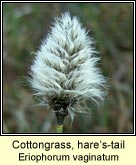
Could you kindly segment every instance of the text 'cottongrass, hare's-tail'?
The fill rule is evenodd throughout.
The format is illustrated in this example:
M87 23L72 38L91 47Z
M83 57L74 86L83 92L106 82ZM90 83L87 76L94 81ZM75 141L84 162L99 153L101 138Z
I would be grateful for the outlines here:
M65 116L69 114L73 121L75 113L86 112L87 108L87 101L89 100L93 102L98 103L104 99L105 93L105 79L102 75L99 69L96 65L99 59L95 54L96 53L92 44L94 44L92 38L88 37L86 30L82 26L77 17L71 17L69 13L65 13L60 17L55 19L55 22L53 26L49 35L43 41L39 49L36 53L35 58L31 67L30 76L31 74L29 81L37 96L41 97L45 105L48 105L55 113L57 118L58 132L61 131L64 119Z

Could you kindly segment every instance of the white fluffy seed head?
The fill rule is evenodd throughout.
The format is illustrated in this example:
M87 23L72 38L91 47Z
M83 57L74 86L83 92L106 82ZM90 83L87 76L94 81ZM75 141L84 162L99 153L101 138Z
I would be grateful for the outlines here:
M86 30L82 26L77 17L71 17L69 13L64 13L60 18L56 18L50 33L43 41L39 49L36 53L35 58L31 67L31 77L29 81L36 94L45 100L47 104L55 110L65 109L69 113L71 117L77 112L84 111L86 109L82 107L86 105L86 100L90 100L94 102L99 103L99 101L104 99L105 93L104 86L105 88L105 79L102 75L99 69L96 65L99 59L95 54L96 53L92 44L94 44L92 38L88 37ZM81 103L83 105L81 108Z

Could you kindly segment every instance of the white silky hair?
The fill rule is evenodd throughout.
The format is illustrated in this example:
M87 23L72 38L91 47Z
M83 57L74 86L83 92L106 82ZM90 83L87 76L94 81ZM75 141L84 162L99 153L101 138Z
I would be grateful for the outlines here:
M50 33L43 41L39 49L36 53L33 63L31 67L30 72L31 77L30 77L29 81L37 96L43 97L50 106L53 106L50 104L55 104L55 100L63 100L63 102L68 102L67 109L69 113L73 113L83 111L84 111L83 105L79 110L80 103L82 103L86 100L89 100L99 104L99 102L103 100L106 93L105 88L106 81L97 65L99 58L96 56L97 54L93 45L94 43L93 38L89 37L87 32L82 26L80 22L77 17L71 17L69 13L67 12L63 14L58 18L56 18Z

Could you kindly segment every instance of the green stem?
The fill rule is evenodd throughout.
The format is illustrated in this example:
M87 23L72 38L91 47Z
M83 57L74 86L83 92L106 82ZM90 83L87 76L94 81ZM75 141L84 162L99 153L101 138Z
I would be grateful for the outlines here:
M61 124L57 124L57 133L63 133L63 127L64 125L63 124L59 125Z
M56 132L59 133L63 133L64 119L66 115L62 114L58 112L56 112L57 124Z

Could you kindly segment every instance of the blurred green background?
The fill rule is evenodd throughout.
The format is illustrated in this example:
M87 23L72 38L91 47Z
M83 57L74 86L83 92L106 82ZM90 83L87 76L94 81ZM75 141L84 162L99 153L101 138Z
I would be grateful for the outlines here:
M37 106L33 106L35 103L35 99L32 95L33 93L29 86L27 85L26 80L32 60L34 56L32 52L36 52L42 40L47 34L49 32L51 23L54 17L60 15L63 11L68 11L73 15L78 16L85 27L91 31L89 35L93 35L96 42L96 49L100 52L101 62L100 66L105 76L109 78L110 89L105 101L104 104L99 107L91 107L92 111L91 115L86 115L80 114L76 116L71 127L69 117L66 118L64 132L67 133L133 133L133 3L3 3L3 129L4 133L54 133L56 128L56 120L53 112L42 107Z

